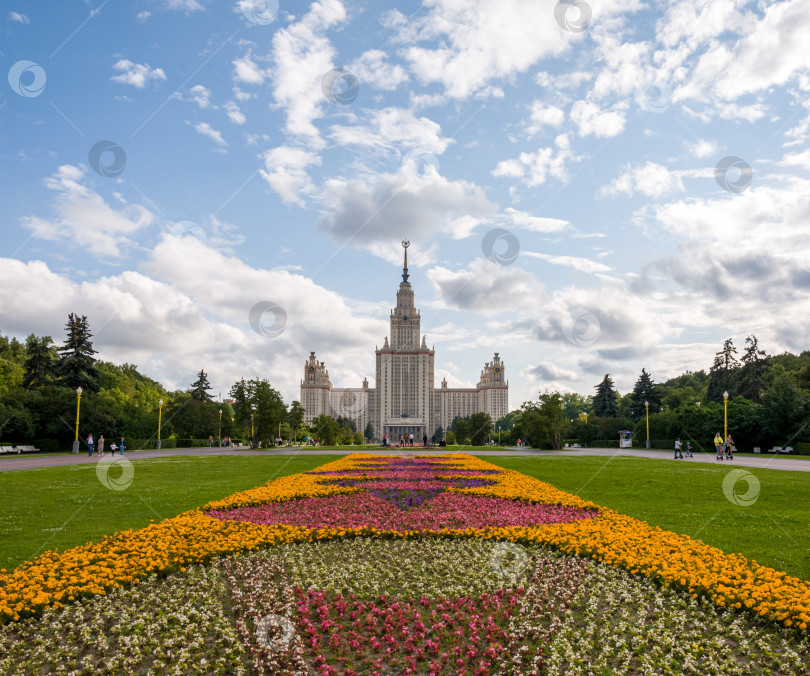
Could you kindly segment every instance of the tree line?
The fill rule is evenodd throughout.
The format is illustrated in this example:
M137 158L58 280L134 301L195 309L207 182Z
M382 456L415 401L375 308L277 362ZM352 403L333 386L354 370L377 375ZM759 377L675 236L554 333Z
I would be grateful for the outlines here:
M559 448L568 440L584 444L600 441L618 442L619 430L631 430L635 440L643 445L647 437L647 410L651 439L668 443L678 437L710 447L715 433L724 431L724 396L727 392L728 428L738 447L747 450L756 446L764 448L810 441L810 350L797 355L788 352L778 355L768 355L753 335L746 338L744 351L740 359L732 338L725 340L708 371L687 372L658 384L644 367L631 391L621 396L608 372L596 386L592 395L552 392L541 393L537 402L527 402L494 424L507 444L521 438L534 447Z

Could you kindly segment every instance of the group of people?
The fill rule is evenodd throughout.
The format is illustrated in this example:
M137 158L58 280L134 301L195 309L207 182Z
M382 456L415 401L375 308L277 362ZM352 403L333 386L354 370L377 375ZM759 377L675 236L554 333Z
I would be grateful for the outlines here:
M716 458L721 461L725 459L733 460L733 453L736 449L731 434L728 434L724 441L718 431L714 439L714 445L716 449ZM675 440L674 459L693 458L691 442L687 442L685 448L686 454L683 453L683 448L679 437Z
M717 459L722 461L723 459L733 460L733 451L736 450L731 434L728 434L724 442L724 440L718 431L714 439L714 443L716 450L716 455Z
M393 444L393 447L397 448L404 447L413 447L415 438L413 433L408 434L401 434L398 443ZM384 434L381 446L386 447L391 447L392 445L388 439L387 434ZM423 443L423 447L428 447L428 438L425 432L422 439ZM431 438L431 445L435 445L435 436Z
M687 442L685 448L686 453L684 456L683 449L680 439L681 438L677 438L675 442L675 459L694 458L692 451L691 442Z
M99 455L103 456L105 448L105 440L103 435L100 435L96 444L93 434L89 433L86 439L86 442L88 450L88 456L90 457L94 455L94 447ZM122 456L125 449L125 439L122 435L120 439L120 444L118 445L113 441L110 445L110 452L114 455L117 449Z

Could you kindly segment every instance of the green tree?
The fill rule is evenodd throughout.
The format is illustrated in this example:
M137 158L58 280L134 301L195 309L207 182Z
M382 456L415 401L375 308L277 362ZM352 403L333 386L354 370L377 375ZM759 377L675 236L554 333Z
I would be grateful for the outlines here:
M67 335L65 345L58 350L60 356L57 366L57 373L60 385L74 390L80 387L86 392L99 392L99 386L97 382L98 374L93 355L97 353L93 348L91 340L92 336L86 315L79 317L70 312L66 327Z
M290 406L287 419L290 425L292 437L295 439L299 439L302 435L299 434L299 430L303 422L305 415L305 410L299 401L294 400Z
M23 387L30 389L52 383L56 377L55 366L57 355L50 336L38 337L31 333L27 338L25 346L27 355L24 365L25 374L23 380Z
M645 402L649 403L649 411L651 414L659 411L661 406L661 394L659 388L645 368L643 368L630 396L630 404L629 417L635 421L646 416L646 411Z
M341 429L337 422L329 415L321 414L314 418L311 424L314 436L323 444L328 445L335 445Z
M370 421L366 426L363 435L364 438L369 441L372 441L374 437L374 429Z
M563 402L563 417L570 420L578 418L581 413L591 413L591 402L589 398L577 393L566 393L562 394Z
M747 336L746 341L746 347L742 359L742 365L739 375L739 394L756 403L761 403L763 394L767 386L765 376L767 369L767 356L765 350L759 348L756 336Z
M482 412L478 412L471 415L469 421L469 432L471 444L475 446L480 446L485 444L488 440L493 428L493 421L489 414Z
M205 402L210 402L213 400L211 396L208 392L211 388L207 375L203 369L197 374L197 380L191 384L189 392L190 395L193 399Z
M762 421L764 430L772 439L782 441L792 439L800 435L806 436L809 403L807 394L802 393L794 382L790 374L784 373L777 378L763 396L762 413Z
M597 393L593 398L593 402L592 411L594 415L601 417L612 417L614 418L618 416L617 392L614 388L614 384L608 373L606 374L601 382L595 388Z
M725 341L722 349L716 353L714 362L710 370L707 394L707 400L715 402L723 402L723 392L729 391L730 397L734 395L736 380L739 369L739 363L735 356L737 351L733 344L733 340L730 338Z

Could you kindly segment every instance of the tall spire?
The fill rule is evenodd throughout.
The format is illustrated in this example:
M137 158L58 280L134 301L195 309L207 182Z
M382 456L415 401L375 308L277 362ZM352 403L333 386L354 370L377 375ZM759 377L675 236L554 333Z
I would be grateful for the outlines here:
M407 254L407 249L410 245L410 242L407 240L402 241L402 245L404 249L404 261L403 276L402 274L403 279L403 283L407 283L409 275L408 273Z

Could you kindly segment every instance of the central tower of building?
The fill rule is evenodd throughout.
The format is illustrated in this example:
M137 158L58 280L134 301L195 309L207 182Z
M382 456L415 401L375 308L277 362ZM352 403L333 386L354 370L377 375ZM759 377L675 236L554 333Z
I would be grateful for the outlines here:
M397 304L390 314L390 342L387 336L383 347L376 350L376 391L375 404L377 409L372 417L378 423L375 432L380 439L384 434L395 441L402 434L412 434L421 440L423 435L432 436L436 427L433 408L434 370L434 351L426 346L425 338L421 336L421 316L414 304L414 292L408 279L407 252L409 241L403 241L404 261L402 279L397 292Z
M437 390L434 386L434 350L426 346L426 338L421 332L421 316L414 303L414 293L409 280L407 253L409 242L403 240L404 256L402 279L396 294L396 306L389 314L390 327L382 348L376 348L376 384L371 388L365 378L360 388L334 388L324 363L318 361L314 351L304 365L304 377L301 381L301 402L305 409L304 421L310 423L321 414L352 419L361 433L370 425L373 438L380 442L385 435L392 444L397 443L401 435L413 435L420 444L425 437L439 441L456 418L467 418L478 412L488 413L494 422L508 413L508 382L505 378L505 366L496 351L492 362L486 363L477 386L473 388L449 388L445 379Z

